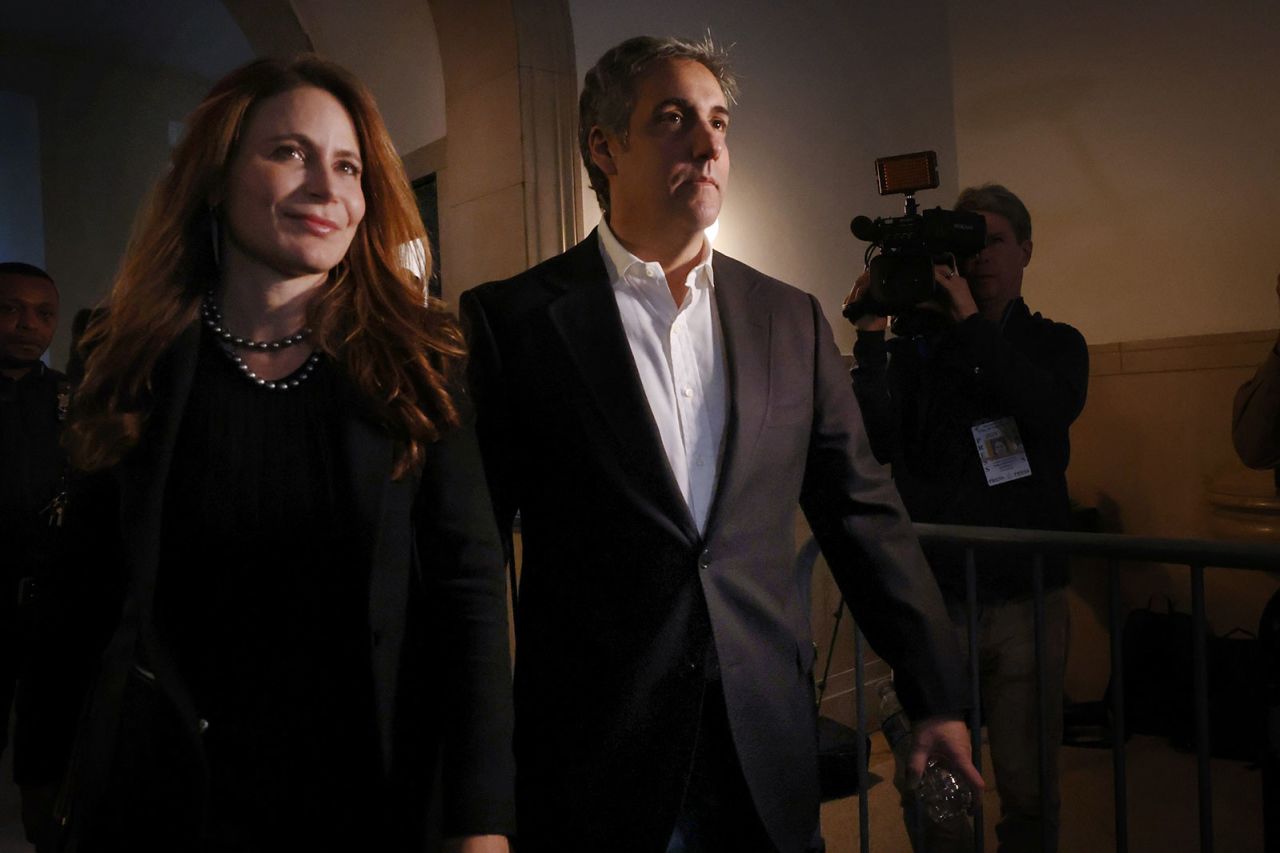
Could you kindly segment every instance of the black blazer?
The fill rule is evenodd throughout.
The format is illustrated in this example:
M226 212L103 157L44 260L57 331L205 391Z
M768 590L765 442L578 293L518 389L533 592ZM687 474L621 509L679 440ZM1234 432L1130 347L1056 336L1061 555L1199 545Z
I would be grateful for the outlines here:
M913 715L955 711L965 704L944 606L889 477L870 453L843 363L815 299L719 253L714 256L715 299L722 327L729 389L729 414L715 495L705 535L698 532L676 486L629 349L595 234L572 249L510 280L483 285L463 295L460 308L472 351L470 373L480 439L500 526L507 529L519 509L524 551L517 628L516 703L517 800L521 841L534 849L663 851L677 816L707 678L721 679L734 742L754 800L771 837L783 852L807 849L818 810L809 576L795 571L795 506L801 505L861 626L881 654L902 674L902 701Z
M369 555L369 628L376 713L396 850L421 850L436 771L442 772L443 835L513 832L510 679L505 575L476 443L469 424L428 447L422 470L397 482L391 478L395 447L390 436L366 414L353 388L344 407L343 435L358 526ZM153 606L166 478L195 367L201 330L194 325L156 367L154 404L144 440L114 472L114 485L96 487L118 503L118 515L98 532L96 576L117 572L124 585L122 604L82 720L60 808L70 827L71 849L100 850L101 839L152 825L159 849L177 850L200 819L206 782L200 742L199 715L154 628ZM87 530L104 517L102 497L82 501L78 520ZM58 755L58 731L45 731L48 743L28 746L35 754ZM76 601L90 623L103 621L86 612L95 602ZM65 582L65 603L84 598ZM53 709L69 703L51 693L45 704ZM119 814L120 802L137 806L134 814ZM111 808L100 807L109 791Z

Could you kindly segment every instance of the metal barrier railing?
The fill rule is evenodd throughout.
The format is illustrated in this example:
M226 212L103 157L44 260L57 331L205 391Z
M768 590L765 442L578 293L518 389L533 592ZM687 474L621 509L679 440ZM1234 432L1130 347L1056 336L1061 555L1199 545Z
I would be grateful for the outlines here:
M1123 617L1117 561L1183 565L1189 569L1192 618L1193 717L1197 758L1199 850L1213 852L1208 690L1207 637L1204 578L1205 568L1280 570L1280 545L1223 541L927 524L914 524L922 543L963 547L965 554L967 613L969 649L978 647L977 552L1023 553L1032 555L1035 642L1037 669L1038 756L1042 815L1048 813L1047 661L1045 657L1044 558L1051 555L1092 556L1108 562L1108 622L1110 636L1112 743L1116 853L1128 852L1128 800L1125 753L1123 669L1121 621ZM855 670L859 792L867 791L867 757L863 752L867 727L862 633L855 627ZM979 660L977 654L968 654L972 705L969 720L975 766L982 770ZM859 795L860 851L870 853L867 796ZM819 550L810 539L797 556L802 566L813 566ZM975 850L985 849L980 802L974 818ZM1042 821L1042 849L1052 849L1050 823Z

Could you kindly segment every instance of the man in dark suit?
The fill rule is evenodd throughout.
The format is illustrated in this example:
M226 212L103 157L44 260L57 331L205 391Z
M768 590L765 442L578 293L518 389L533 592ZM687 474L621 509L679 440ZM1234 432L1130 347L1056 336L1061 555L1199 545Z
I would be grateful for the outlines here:
M46 270L21 262L4 262L0 264L0 755L8 742L10 711L19 677L31 650L30 624L37 606L36 592L45 581L61 540L60 526L66 462L60 439L70 397L70 386L65 375L47 367L41 360L52 342L58 322L60 302L58 288ZM28 757L15 750L16 777L23 787L24 820L34 827L35 817L53 797L50 789L25 785L21 772Z
M587 76L580 106L582 151L606 220L581 244L509 281L486 284L463 295L461 306L472 349L471 374L482 447L500 524L508 531L519 510L524 551L517 621L516 693L519 839L522 851L802 851L820 849L808 575L794 570L794 510L801 505L866 635L903 675L902 699L917 722L916 773L937 754L980 787L959 713L965 702L945 608L891 482L871 455L831 332L815 299L712 250L703 233L717 218L729 171L727 134L734 83L721 54L709 43L637 37L610 50Z

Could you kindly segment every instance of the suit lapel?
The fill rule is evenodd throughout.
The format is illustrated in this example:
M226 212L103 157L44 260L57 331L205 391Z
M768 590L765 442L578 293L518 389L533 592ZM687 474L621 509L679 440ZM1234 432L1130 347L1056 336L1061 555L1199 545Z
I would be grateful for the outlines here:
M769 400L771 316L752 304L752 293L756 284L739 264L726 262L720 254L713 256L716 306L722 332L728 390L728 414L715 494L707 526L709 532L725 513L739 487L741 466L751 459L764 422Z
M595 232L566 257L568 278L559 283L567 292L550 306L549 317L591 397L611 429L622 459L624 472L694 542L700 537L673 475L632 356Z

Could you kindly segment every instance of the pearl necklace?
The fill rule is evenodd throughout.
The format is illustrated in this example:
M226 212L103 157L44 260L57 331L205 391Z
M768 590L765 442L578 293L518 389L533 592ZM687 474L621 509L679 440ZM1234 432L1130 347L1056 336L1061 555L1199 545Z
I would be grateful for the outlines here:
M277 380L268 380L256 374L248 365L243 356L234 351L236 347L259 351L278 351L302 342L310 336L311 331L309 327L275 341L255 341L233 335L223 326L221 316L211 292L202 303L201 313L204 324L218 339L219 347L237 367L243 375L258 386L271 390L288 390L297 387L314 372L321 359L321 353L315 350L299 369L290 375Z
M273 341L257 341L234 335L223 326L222 316L210 291L202 304L201 313L205 325L224 345L262 351L277 351L302 342L308 338L312 330L307 326L297 332Z
M226 344L220 344L221 348L246 377L260 387L282 391L296 388L312 374L320 362L321 355L319 351L313 352L298 370L286 377L276 380L268 380L259 376L247 365L243 356L236 353Z

